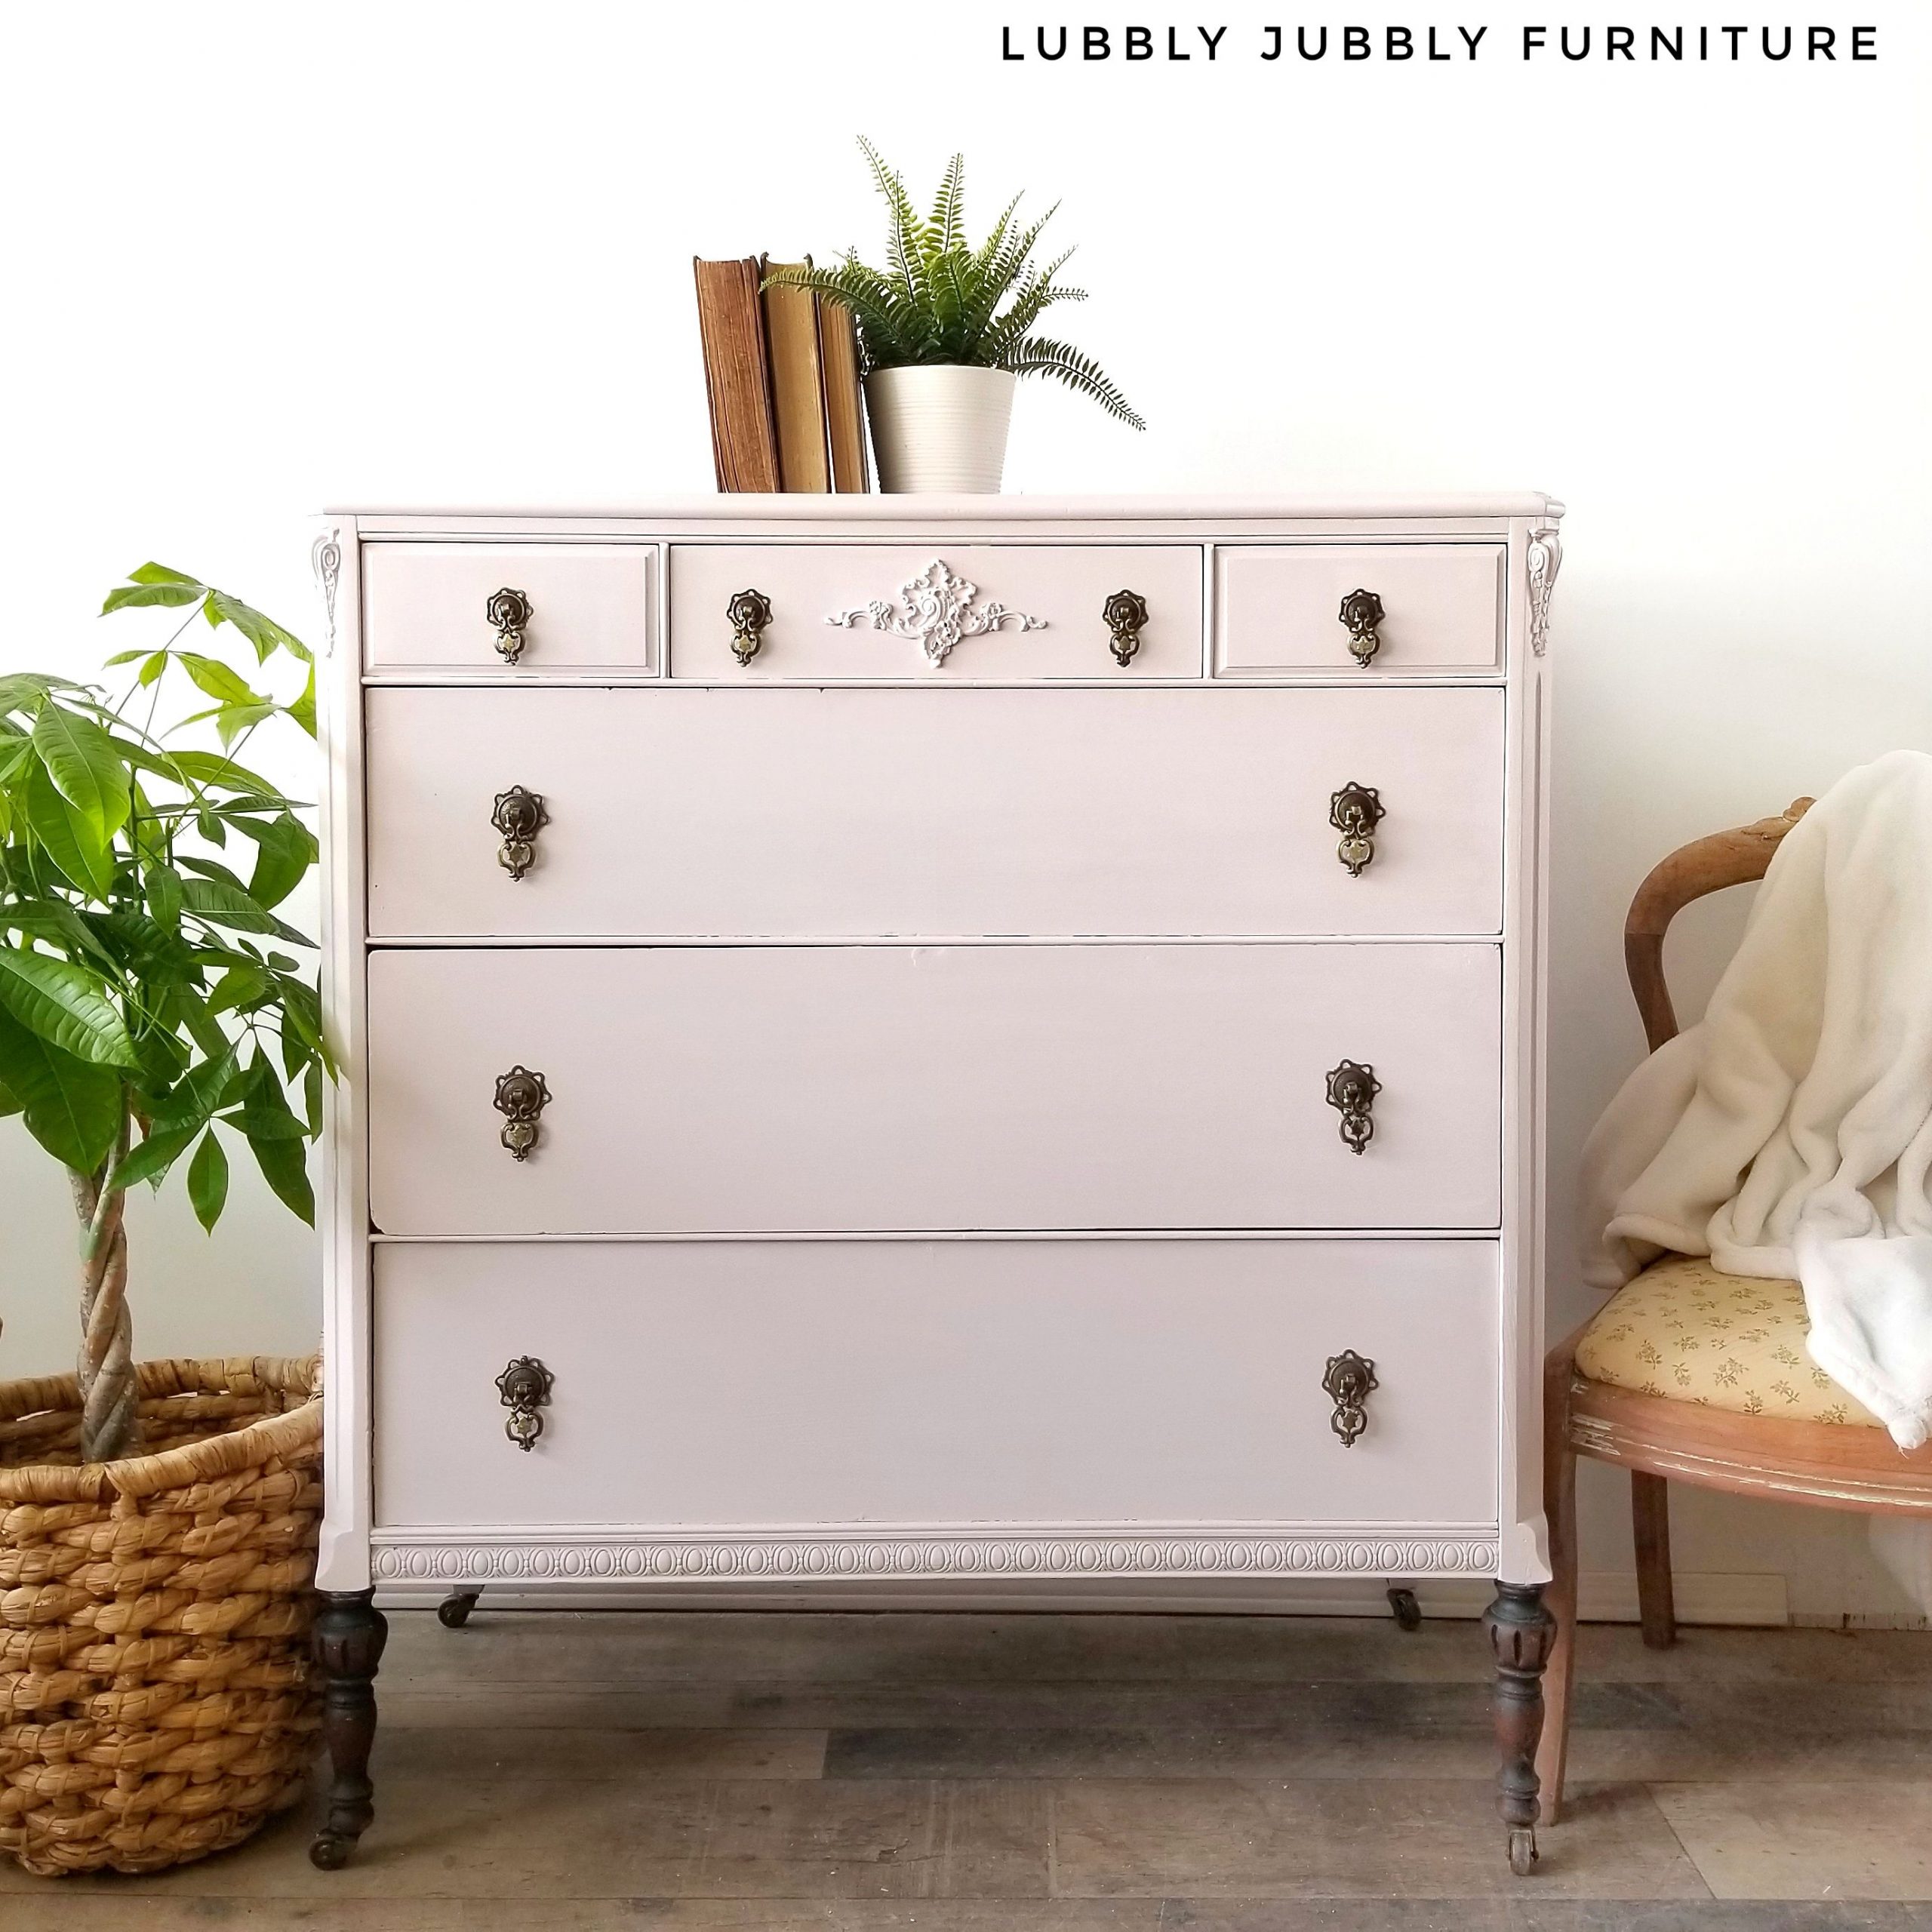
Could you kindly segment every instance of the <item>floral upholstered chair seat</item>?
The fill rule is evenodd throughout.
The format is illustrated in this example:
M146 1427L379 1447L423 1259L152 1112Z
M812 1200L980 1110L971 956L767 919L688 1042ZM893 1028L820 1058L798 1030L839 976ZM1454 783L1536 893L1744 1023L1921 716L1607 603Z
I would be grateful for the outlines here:
M1881 1427L1878 1418L1813 1362L1805 1349L1809 1327L1801 1285L1794 1280L1748 1278L1722 1273L1706 1258L1670 1256L1651 1266L1611 1298L1577 1344L1575 1367L1587 1379L1638 1392L1745 1414L1810 1422Z

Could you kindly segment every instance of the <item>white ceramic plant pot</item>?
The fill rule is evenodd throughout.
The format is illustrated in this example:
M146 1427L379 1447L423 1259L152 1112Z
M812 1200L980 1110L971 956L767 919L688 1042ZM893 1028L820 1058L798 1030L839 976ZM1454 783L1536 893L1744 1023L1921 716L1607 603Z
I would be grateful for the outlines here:
M887 493L995 494L999 492L1017 376L1008 371L953 365L898 367L873 371L865 380L866 399L881 490Z

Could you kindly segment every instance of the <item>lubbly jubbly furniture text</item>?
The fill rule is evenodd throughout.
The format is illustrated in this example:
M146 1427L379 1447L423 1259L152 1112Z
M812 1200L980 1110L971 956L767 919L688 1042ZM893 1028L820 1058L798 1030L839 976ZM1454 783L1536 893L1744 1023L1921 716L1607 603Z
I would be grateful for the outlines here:
M346 511L325 518L314 550L328 611L327 1002L343 1057L324 1191L329 1455L319 1633L334 1778L316 1862L340 1865L373 1816L368 1770L384 1585L441 1585L456 1623L485 1588L849 1580L1247 1578L1492 1578L1503 1811L1517 1869L1534 1859L1540 1675L1549 1644L1539 1443L1546 646L1560 505L1524 495L1358 501L741 497L580 514Z

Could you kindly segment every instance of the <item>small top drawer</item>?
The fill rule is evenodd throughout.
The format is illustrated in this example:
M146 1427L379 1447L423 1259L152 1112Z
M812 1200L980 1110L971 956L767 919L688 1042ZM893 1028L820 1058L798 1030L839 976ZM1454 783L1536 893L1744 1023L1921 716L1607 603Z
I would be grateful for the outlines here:
M648 675L655 669L652 586L655 546L646 544L371 542L363 551L365 663L371 672L577 673L618 669Z
M1365 669L1371 673L1493 673L1500 664L1506 548L1500 544L1441 543L1272 546L1227 546L1217 551L1217 675L1236 676Z
M943 547L768 545L674 546L670 557L671 676L723 682L871 679L949 681L1199 677L1202 658L1202 552L1190 546L946 545Z

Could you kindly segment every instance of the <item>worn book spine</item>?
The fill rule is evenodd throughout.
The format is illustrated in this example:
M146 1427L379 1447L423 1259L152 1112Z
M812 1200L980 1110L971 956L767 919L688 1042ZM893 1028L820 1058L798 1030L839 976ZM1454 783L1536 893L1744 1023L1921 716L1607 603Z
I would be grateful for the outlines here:
M717 483L721 491L776 491L780 488L778 445L773 414L770 371L759 288L761 278L758 257L718 260L694 260L694 273Z
M832 490L840 493L863 493L870 488L870 478L856 333L851 312L841 305L821 297L818 303L822 366Z
M767 283L763 288L764 321L770 359L781 488L787 492L824 493L832 488L817 296L810 289ZM775 263L768 257L761 265L765 277L778 270L810 265Z

